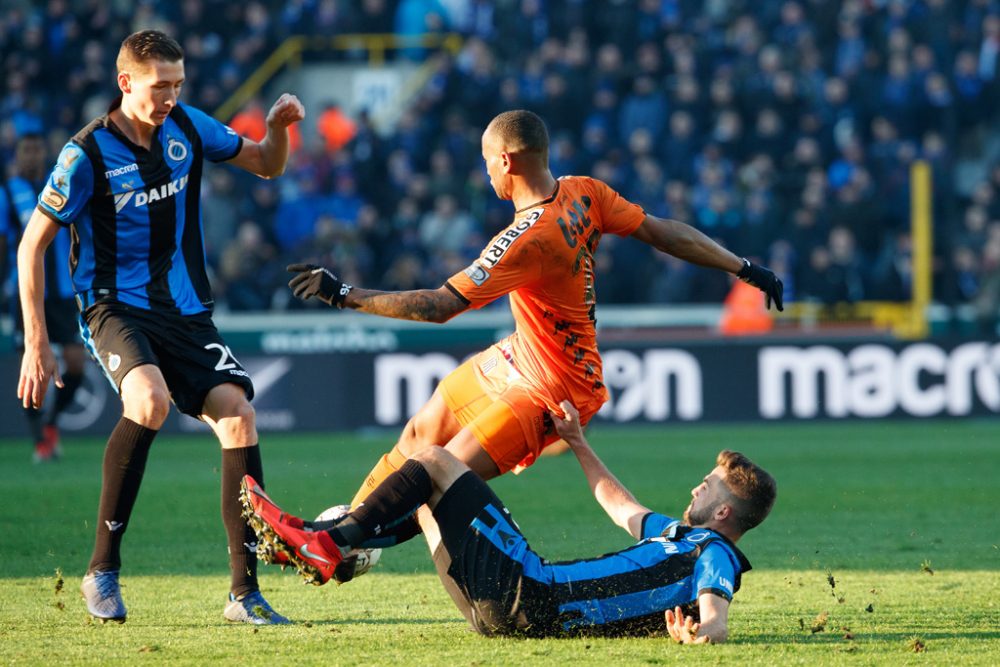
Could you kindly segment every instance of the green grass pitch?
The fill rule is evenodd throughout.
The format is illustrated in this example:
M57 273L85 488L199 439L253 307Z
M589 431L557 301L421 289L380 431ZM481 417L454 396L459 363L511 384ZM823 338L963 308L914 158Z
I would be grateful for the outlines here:
M255 628L226 625L221 615L228 584L226 546L218 508L219 453L208 436L164 436L156 442L124 548L123 593L130 612L126 625L90 623L77 590L92 546L103 443L95 439L68 440L59 464L33 466L26 442L0 442L0 664L321 664L325 665L674 664L682 661L736 664L1000 664L1000 421L715 426L711 427L593 428L590 435L597 452L644 503L667 513L679 513L687 503L690 488L712 467L715 453L724 446L744 451L774 473L780 488L772 518L740 542L756 569L746 575L731 609L730 644L684 648L664 638L543 640L484 639L468 631L437 580L421 540L387 552L374 573L344 586L307 587L290 571L262 567L262 589L276 608L299 622L293 627ZM535 548L550 559L590 556L628 545L630 539L608 521L591 497L573 456L569 454L541 461L522 475L493 482ZM268 491L290 511L308 515L349 499L363 474L392 441L386 435L268 435L262 440Z

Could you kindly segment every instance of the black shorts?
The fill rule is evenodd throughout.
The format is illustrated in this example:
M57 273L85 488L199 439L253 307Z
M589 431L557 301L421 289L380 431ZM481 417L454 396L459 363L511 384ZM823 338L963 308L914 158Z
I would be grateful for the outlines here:
M79 312L75 299L47 298L44 302L44 312L48 336L51 343L62 345L84 344L80 337ZM19 349L23 349L23 319L19 300L15 299L16 303L11 305L15 308L14 315L16 326L16 344Z
M120 391L121 382L130 370L141 365L151 364L160 368L174 403L181 412L196 417L201 414L206 396L212 388L225 383L237 384L243 388L248 400L253 399L254 389L249 376L225 344L207 312L187 316L171 313L149 311L117 303L101 303L90 307L84 314L83 336L85 344L116 390Z
M486 483L472 472L467 472L450 487L434 509L433 514L441 534L441 543L433 555L438 574L446 589L473 629L483 635L523 635L548 634L549 624L541 620L549 614L541 614L544 596L535 594L539 584L525 577L522 564L497 547L484 530L506 543L523 542L523 536L507 509Z

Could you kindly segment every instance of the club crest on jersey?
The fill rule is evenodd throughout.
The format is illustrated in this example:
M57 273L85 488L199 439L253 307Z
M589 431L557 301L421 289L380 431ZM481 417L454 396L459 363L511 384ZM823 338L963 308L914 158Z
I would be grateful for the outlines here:
M115 353L110 353L108 356L108 367L111 372L117 371L121 364L121 356Z
M496 236L491 244L482 254L480 260L488 269L494 268L506 253L510 246L521 236L541 217L543 209L536 209L517 221L500 234Z
M470 266L465 269L464 272L475 285L480 286L484 284L489 279L490 275L485 269L476 262L473 262Z
M142 207L152 202L174 196L185 189L189 175L185 175L168 183L142 191L130 190L114 195L116 212L120 212L131 200L136 207Z
M184 160L187 157L188 153L187 147L181 142L175 139L169 139L166 151L167 155L171 160L179 162Z

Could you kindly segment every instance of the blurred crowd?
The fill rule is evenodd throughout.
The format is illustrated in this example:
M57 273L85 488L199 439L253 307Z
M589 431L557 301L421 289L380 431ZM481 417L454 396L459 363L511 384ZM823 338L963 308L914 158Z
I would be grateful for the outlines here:
M917 158L930 162L934 181L936 300L951 304L971 304L995 319L1000 293L1000 6L997 0L433 0L286 0L139 2L128 0L6 1L0 24L2 79L0 155L8 161L23 114L42 117L52 150L92 117L101 114L114 91L113 64L120 39L137 28L158 27L177 37L187 53L184 100L211 112L290 34L456 32L465 38L459 54L406 50L393 57L431 60L434 73L390 133L379 132L364 111L331 106L311 119L319 140L299 142L283 178L262 182L225 167L207 170L204 207L206 242L219 304L232 310L293 309L284 286L284 263L307 258L331 265L350 282L381 289L433 287L468 264L491 236L511 221L512 206L495 198L482 165L479 136L492 115L511 108L531 108L546 119L552 140L551 161L555 175L588 174L603 180L651 213L691 223L741 254L755 257L782 275L789 300L828 302L906 299L910 291L909 169ZM599 249L597 288L602 303L718 303L729 289L726 276L690 266L636 243L607 236ZM266 98L243 110L233 121L244 132L261 131Z

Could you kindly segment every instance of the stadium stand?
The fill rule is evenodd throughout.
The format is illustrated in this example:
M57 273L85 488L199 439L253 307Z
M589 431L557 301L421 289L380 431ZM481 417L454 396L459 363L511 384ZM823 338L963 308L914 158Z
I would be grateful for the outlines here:
M204 109L217 108L290 35L455 32L465 40L457 56L446 55L390 133L379 132L363 110L336 109L305 121L321 125L322 140L302 143L282 180L263 182L228 169L213 169L205 195L206 239L219 306L233 311L302 308L286 297L284 264L307 257L336 266L346 280L389 289L436 285L475 256L487 239L509 221L510 205L496 200L485 177L479 150L480 131L497 111L521 107L539 112L550 125L553 170L560 174L593 174L656 214L685 220L780 271L788 300L827 303L906 299L910 284L909 165L916 159L928 160L934 174L935 246L934 297L943 304L972 306L985 331L995 331L1000 303L1000 4L996 0L698 1L690 0L347 0L124 2L97 0L7 1L0 22L0 159L9 164L19 126L41 117L54 155L70 131L101 112L115 90L109 74L120 39L136 28L159 27L175 35L186 49L186 98ZM598 288L601 303L721 303L730 287L724 278L652 253L645 245L607 238L600 248ZM413 47L388 56L421 60L428 53ZM253 126L253 104L243 108L239 122Z

